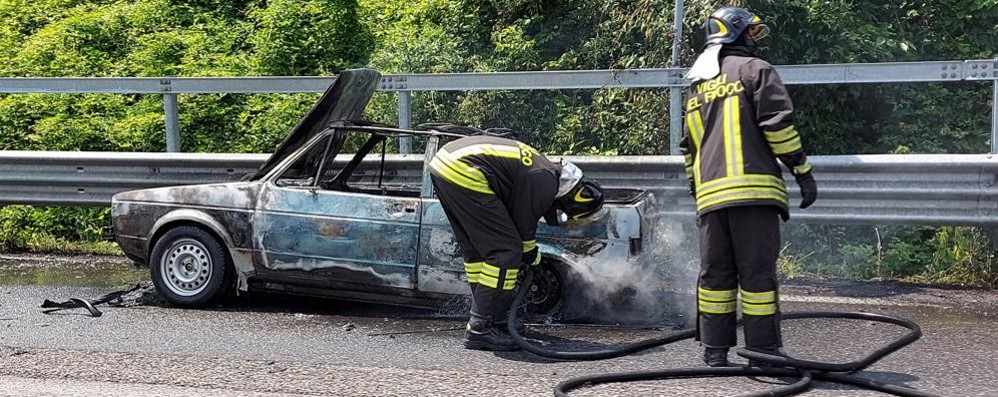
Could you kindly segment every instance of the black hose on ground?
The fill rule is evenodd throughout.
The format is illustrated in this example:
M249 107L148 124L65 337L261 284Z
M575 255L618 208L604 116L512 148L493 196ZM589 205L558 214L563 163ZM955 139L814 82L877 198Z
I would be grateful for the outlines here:
M555 388L555 397L568 397L569 391L583 387L601 384L692 378L707 378L743 376L748 377L785 377L799 379L794 383L781 387L758 392L740 395L737 397L774 397L791 396L810 390L813 377L812 373L808 371L801 372L793 369L781 368L727 367L721 368L684 368L665 370L596 374L577 377L560 382Z
M798 379L794 383L777 388L755 393L745 394L738 397L791 396L810 390L814 379L848 385L904 397L941 397L937 395L895 385L885 384L860 377L842 374L861 371L888 355L912 343L921 337L920 327L910 320L878 314L853 312L792 312L781 314L782 319L847 319L871 321L891 324L907 328L909 332L860 360L847 363L829 363L805 360L746 349L738 349L737 354L750 360L771 365L765 368L752 367L686 368L633 372L595 374L572 378L559 383L554 390L555 397L567 397L571 390L599 384L689 378L724 377L742 376L753 377L781 377ZM508 331L512 338L522 349L539 356L559 360L590 361L621 357L652 348L695 337L695 329L682 330L664 336L631 343L617 347L585 352L567 352L537 346L525 340L517 330L518 311L529 288L519 288L510 309L508 321ZM527 267L522 286L530 286L533 279L532 269Z

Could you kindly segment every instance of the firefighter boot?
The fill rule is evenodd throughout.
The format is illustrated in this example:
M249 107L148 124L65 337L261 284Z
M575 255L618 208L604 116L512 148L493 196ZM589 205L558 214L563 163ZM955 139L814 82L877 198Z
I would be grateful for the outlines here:
M729 348L716 348L706 347L704 352L703 361L710 367L724 367L728 366L728 362L727 358L728 356Z
M509 335L505 329L492 322L490 318L482 317L472 313L466 328L464 345L466 349L478 350L501 351L510 351L519 350L518 346Z

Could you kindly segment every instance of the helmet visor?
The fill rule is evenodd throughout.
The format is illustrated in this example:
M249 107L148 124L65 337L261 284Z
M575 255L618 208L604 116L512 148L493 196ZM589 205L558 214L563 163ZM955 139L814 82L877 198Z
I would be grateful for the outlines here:
M754 40L757 41L769 35L770 31L769 27L764 24L756 24L748 26L747 31L748 35Z

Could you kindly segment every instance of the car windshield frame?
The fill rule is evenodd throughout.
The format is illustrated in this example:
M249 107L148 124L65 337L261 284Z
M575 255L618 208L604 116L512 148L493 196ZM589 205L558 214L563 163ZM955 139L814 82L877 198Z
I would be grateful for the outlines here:
M365 158L378 144L382 144L382 150L379 167L379 179L384 173L386 152L384 146L387 138L394 138L422 136L430 139L442 137L460 138L468 135L440 131L435 129L421 130L409 129L363 122L335 121L325 130L280 162L263 180L276 186L286 187L276 182L294 164L327 138L331 137L325 150L315 176L311 185L297 187L314 189L319 187L320 177L326 173L332 159L339 155L350 133L371 134L361 147L330 181L330 190L340 190L335 187L343 185Z

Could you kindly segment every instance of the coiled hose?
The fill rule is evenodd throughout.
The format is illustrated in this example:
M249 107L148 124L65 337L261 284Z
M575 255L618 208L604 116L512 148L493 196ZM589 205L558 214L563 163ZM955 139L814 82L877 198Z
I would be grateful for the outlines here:
M759 392L739 395L739 397L790 396L811 390L813 380L818 380L844 384L904 397L938 397L940 396L896 385L885 384L856 376L846 374L863 370L888 355L918 340L922 334L919 325L909 320L885 315L856 312L791 312L781 314L782 319L843 319L862 320L886 323L906 328L909 332L861 359L846 363L830 363L805 360L741 348L736 351L739 356L773 366L764 368L754 367L686 368L586 375L561 381L554 389L555 396L567 397L569 392L582 387L602 384L687 378L730 377L738 376L755 377L784 377L798 379L794 383L777 388ZM558 360L577 361L591 361L621 357L652 348L694 338L696 329L680 330L664 336L638 341L614 348L583 352L558 351L532 344L524 339L517 330L518 311L529 288L519 288L510 309L508 323L508 331L513 339L522 349L539 356ZM530 286L533 279L532 268L525 269L525 277L521 286Z

